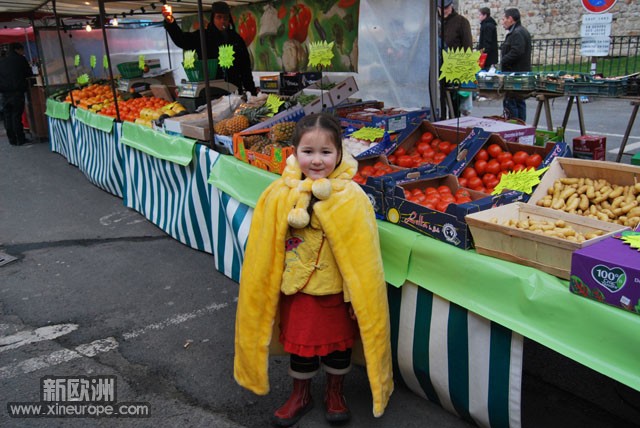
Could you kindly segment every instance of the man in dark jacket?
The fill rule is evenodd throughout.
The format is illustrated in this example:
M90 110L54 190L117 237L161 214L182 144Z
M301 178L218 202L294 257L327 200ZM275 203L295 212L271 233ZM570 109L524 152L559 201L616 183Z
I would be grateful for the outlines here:
M482 52L487 54L487 55L483 69L488 71L492 65L498 64L498 52L497 29L497 24L491 15L491 10L487 7L483 7L479 9L480 31L479 36L478 49Z
M468 49L472 49L473 43L471 29L469 21L464 17L456 12L453 6L453 0L436 0L436 4L439 12L443 19L443 28L444 50L457 48ZM460 117L460 105L461 99L457 92L451 92L453 108L453 117ZM446 90L444 84L441 84L441 108L443 112L446 111Z
M504 42L501 47L501 70L503 73L514 72L526 72L531 71L531 37L528 31L520 24L520 14L518 9L512 8L505 10L502 25L507 31ZM524 100L516 94L512 93L506 93L503 104L506 115L510 118L516 118L526 121L526 104Z
M205 31L207 52L208 59L218 59L218 48L223 45L232 45L234 52L234 61L233 66L225 71L221 66L217 70L216 79L225 79L225 72L227 81L237 86L240 93L248 91L256 96L257 90L253 78L249 53L244 41L236 31L232 20L229 6L224 2L214 2L212 6L211 19ZM172 40L177 46L185 50L195 50L199 59L202 59L200 36L199 31L183 32L170 12L163 8L163 14L165 18L164 26Z
M11 145L21 145L25 143L25 136L21 118L25 108L25 93L28 87L27 78L32 76L31 68L27 60L24 56L24 49L22 43L11 43L8 55L0 60L0 92L2 92L3 114L6 133Z

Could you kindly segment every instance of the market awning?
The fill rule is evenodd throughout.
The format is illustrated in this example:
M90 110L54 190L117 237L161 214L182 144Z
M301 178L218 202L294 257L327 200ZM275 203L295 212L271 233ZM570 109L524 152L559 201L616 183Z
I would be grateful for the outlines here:
M0 29L0 42L1 44L17 42L33 41L35 40L33 28L31 27L24 28L12 28Z

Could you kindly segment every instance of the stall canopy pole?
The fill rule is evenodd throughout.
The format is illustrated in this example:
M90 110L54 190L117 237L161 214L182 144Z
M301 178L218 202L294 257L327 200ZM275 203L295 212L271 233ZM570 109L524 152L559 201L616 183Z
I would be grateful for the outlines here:
M199 29L203 66L205 81L205 94L207 114L209 130L209 144L210 148L214 148L214 135L213 128L214 130L211 106L211 95L209 86L208 57L206 35L202 10L202 0L197 0L198 11ZM213 25L212 21L209 25Z
M62 59L66 77L68 85L71 85L66 59L62 38L60 31L60 19L57 13L56 8L56 0L52 0L52 5L55 18L56 22L56 27L62 55ZM69 92L72 105L75 106L75 102L73 96L73 88L72 85Z
M109 75L111 89L115 107L116 111L116 117L118 121L121 121L118 102L117 94L115 85L115 81L113 77L112 65L111 61L110 56L106 31L106 21L105 16L106 16L104 4L104 0L99 0L99 14L100 24L102 31L103 38L105 49L105 54L107 58Z

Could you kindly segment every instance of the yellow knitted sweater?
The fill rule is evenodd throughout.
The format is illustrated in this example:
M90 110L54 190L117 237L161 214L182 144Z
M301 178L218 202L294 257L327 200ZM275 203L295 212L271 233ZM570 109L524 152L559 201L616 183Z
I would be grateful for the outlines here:
M272 183L262 194L254 211L242 269L236 318L234 377L239 384L257 394L264 395L269 392L268 357L274 321L277 313L284 267L285 239L289 227L302 228L309 223L308 206L312 193L320 200L314 204L313 209L332 250L358 321L368 376L373 398L373 414L377 417L382 415L393 389L389 315L387 298L377 226L372 206L364 192L352 179L357 169L357 162L344 150L343 160L328 178L319 180L301 179L302 174L296 158L292 155L287 160L287 166L281 178Z

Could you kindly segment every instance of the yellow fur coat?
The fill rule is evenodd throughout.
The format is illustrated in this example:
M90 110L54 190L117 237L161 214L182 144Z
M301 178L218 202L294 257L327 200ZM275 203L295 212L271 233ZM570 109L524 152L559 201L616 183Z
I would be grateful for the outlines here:
M392 365L388 304L376 221L371 204L362 189L351 179L357 170L357 162L345 151L342 161L328 179L302 180L299 164L293 155L289 157L282 178L275 181L263 192L254 211L241 276L236 319L234 377L239 384L257 394L264 395L269 392L268 357L274 321L277 315L284 264L286 231L290 227L303 228L309 221L307 209L312 193L318 199L313 208L334 254L357 317L369 381L373 398L373 414L377 417L382 415L393 390Z

